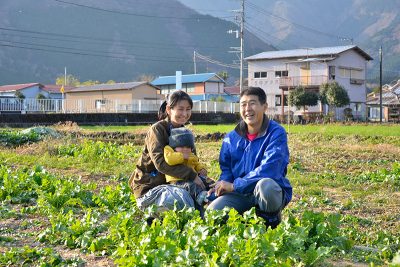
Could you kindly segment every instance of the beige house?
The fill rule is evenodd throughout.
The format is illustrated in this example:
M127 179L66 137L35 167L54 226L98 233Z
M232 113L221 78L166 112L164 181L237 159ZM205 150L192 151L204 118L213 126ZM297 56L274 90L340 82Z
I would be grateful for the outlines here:
M146 109L153 105L159 106L159 102L164 98L160 94L159 88L146 82L131 82L128 83L102 84L76 87L65 92L65 101L64 106L65 112L74 113L80 113L84 112L88 113L95 112L126 112L141 111L146 112Z

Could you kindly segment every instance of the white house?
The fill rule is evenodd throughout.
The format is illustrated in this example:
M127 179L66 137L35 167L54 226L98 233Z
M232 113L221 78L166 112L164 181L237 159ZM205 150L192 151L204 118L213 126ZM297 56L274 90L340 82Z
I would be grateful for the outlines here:
M283 115L289 111L294 112L298 112L295 107L288 107L287 95L289 91L299 86L303 86L307 90L318 92L321 84L336 81L346 89L350 98L351 103L349 107L353 110L353 116L356 118L366 119L366 85L365 85L367 61L372 60L372 57L355 45L328 47L318 48L309 48L289 50L264 52L245 58L248 63L248 74L249 86L255 86L263 88L267 93L268 111L271 115ZM320 104L316 106L308 108L307 113L319 113L326 112L326 108ZM336 111L339 115L339 119L343 118L343 108Z

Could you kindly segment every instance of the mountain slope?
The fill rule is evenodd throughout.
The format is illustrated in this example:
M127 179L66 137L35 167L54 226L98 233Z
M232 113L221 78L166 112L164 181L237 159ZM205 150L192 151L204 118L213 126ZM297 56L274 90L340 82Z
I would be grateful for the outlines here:
M193 73L193 50L230 65L237 57L229 53L230 47L239 46L239 41L225 32L235 26L230 22L205 15L201 15L174 0L165 1L161 0L136 1L132 0L99 0L95 1L69 0L40 0L40 4L29 0L2 0L0 4L0 84L34 82L53 83L56 77L63 74L65 66L68 73L76 76L82 81L91 79L104 82L111 79L120 82L133 80L141 74L162 75L173 75L177 69L187 73ZM246 47L246 55L274 49L256 37L251 35ZM197 72L226 70L233 76L238 77L238 71L197 60Z
M313 47L343 45L354 43L371 55L374 59L368 66L368 78L377 81L379 66L379 46L383 46L384 81L389 82L400 77L400 16L397 12L400 8L400 0L388 0L384 1L372 0L343 0L331 1L309 0L296 1L284 0L245 0L246 23L249 30L263 40L273 45L279 49L290 49L304 47ZM219 0L217 5L211 0L178 0L182 3L204 14L209 14L215 16L223 16L230 14L226 10L239 9L241 1Z

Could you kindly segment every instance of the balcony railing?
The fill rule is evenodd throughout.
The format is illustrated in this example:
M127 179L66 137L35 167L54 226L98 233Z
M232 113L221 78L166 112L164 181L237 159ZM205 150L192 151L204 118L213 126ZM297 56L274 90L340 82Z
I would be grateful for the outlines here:
M328 76L320 75L317 75L313 76L298 76L282 77L279 79L279 83L281 87L287 87L308 86L318 86L328 81Z

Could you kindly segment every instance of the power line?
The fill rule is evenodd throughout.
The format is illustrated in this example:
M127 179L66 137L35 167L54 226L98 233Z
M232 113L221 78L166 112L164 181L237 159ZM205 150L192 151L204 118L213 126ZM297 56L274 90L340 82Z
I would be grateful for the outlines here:
M123 57L110 55L96 54L90 53L74 52L70 51L54 50L50 49L38 48L22 46L7 44L0 44L0 46L14 48L18 48L22 49L39 51L56 53L69 54L85 56L90 56L108 58L122 59L126 60L128 55ZM142 61L148 61L163 62L167 62L172 63L170 62L185 63L192 63L188 61L174 60L151 59L143 57L134 57L135 60Z
M134 13L119 11L102 8L86 5L71 2L60 0L53 0L53 1L66 4L95 10L104 12L113 13L117 14L134 16L150 18L167 19L171 19L192 20L207 20L216 19L213 17L210 18L205 16L199 17L184 17L164 16L146 15L142 14ZM219 17L222 18L230 18L233 16L228 16L226 17Z
M281 17L269 12L255 4L249 1L246 2L250 5L248 6L257 12L258 12L280 20L284 21L289 24L305 30L311 32L318 34L323 35L337 39L346 40L352 40L352 38L345 37L331 34L317 30L307 26L302 25L298 23L293 22L285 18Z
M8 31L25 33L42 35L49 36L57 36L65 38L69 38L81 40L83 39L86 40L93 40L101 42L115 43L116 41L111 39L102 38L96 37L90 37L79 35L75 35L63 34L47 32L35 31L20 29L16 29L0 27L0 30ZM176 44L161 43L139 42L134 42L123 40L118 40L118 42L122 43L133 44L139 43L149 45L147 44L159 45L162 47L168 46L171 47L176 47ZM185 45L181 44L178 46L183 47L196 48L213 49L224 48L226 47L208 46L202 46L200 47L196 45Z
M31 43L15 41L3 40L0 39L0 42L6 42L14 44L18 44L29 45L45 47L51 48L62 49L79 51L86 52L91 52L105 54L111 54L127 56L130 56L139 57L143 55L132 54L122 53L115 52L113 53L106 52L108 51L91 50L75 48L68 47L62 46L57 46L41 44ZM178 62L181 62L185 60L181 58L180 58L165 56L161 57L157 56L147 56L150 58L155 58L153 57L162 58L169 58L179 60Z

